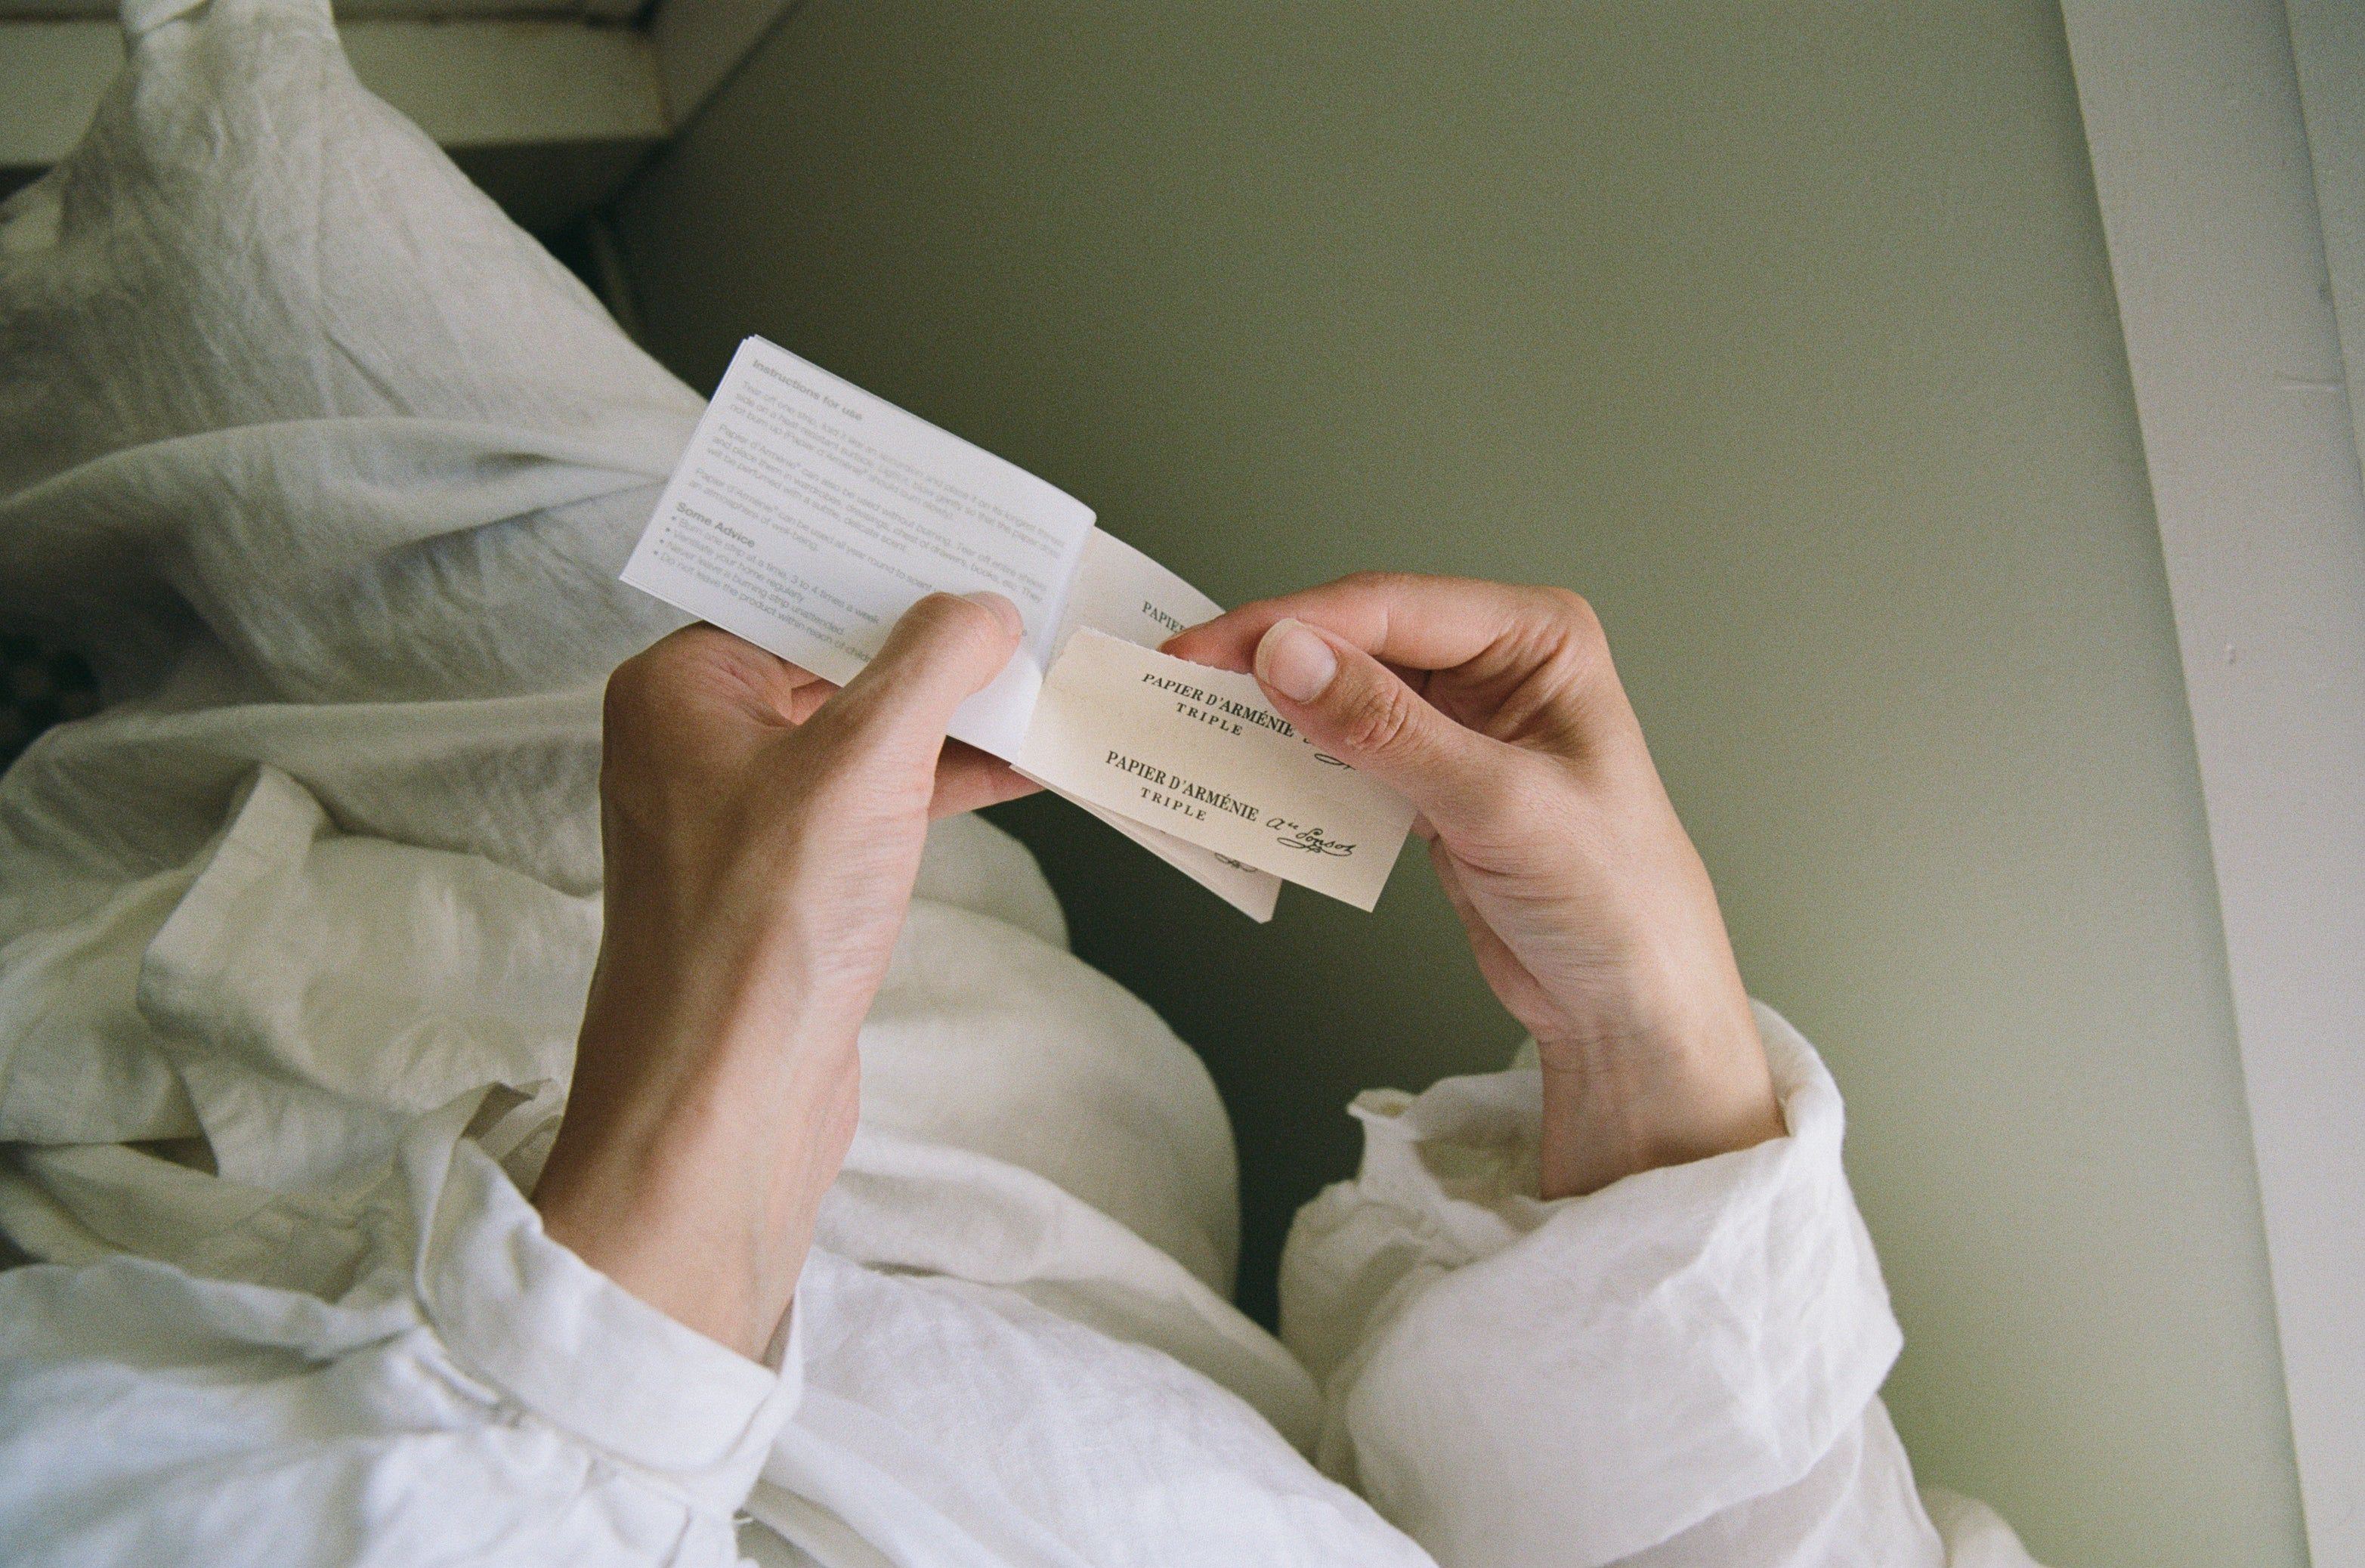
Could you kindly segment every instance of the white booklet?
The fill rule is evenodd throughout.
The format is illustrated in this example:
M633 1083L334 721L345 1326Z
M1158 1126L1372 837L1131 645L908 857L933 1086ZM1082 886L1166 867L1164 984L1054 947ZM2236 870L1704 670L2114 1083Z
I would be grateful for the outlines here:
M1018 606L1026 632L1008 667L958 711L950 731L1092 812L1261 922L1271 917L1283 879L1372 909L1409 829L1414 811L1403 797L1316 749L1268 704L1252 678L1188 663L1156 651L1168 636L1219 614L1220 607L1153 560L1095 526L1092 510L1044 481L761 339L742 342L622 575L624 581L837 684L849 680L877 651L903 610L930 591L1000 590Z

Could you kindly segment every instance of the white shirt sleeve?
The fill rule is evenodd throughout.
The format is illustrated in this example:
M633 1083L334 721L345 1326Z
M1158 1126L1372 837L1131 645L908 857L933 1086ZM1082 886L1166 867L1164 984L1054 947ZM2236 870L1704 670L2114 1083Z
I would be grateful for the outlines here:
M1658 1568L1784 1568L1857 1562L1897 1568L2017 1568L2029 1562L2009 1529L1979 1505L1947 1497L1935 1527L1877 1393L1902 1343L1873 1250L1841 1167L1843 1110L1836 1087L1810 1047L1775 1013L1757 1013L1789 1133L1748 1150L1635 1175L1586 1197L1543 1203L1535 1194L1541 1081L1532 1067L1443 1081L1420 1096L1373 1091L1354 1104L1367 1135L1359 1177L1328 1189L1300 1214L1283 1257L1283 1335L1323 1384L1326 1414L1318 1458L1452 1568L1631 1563Z
M337 1300L208 1278L129 1256L76 1269L36 1265L0 1274L0 1537L16 1559L50 1563L727 1563L737 1560L732 1519L799 1396L801 1365L793 1332L779 1372L735 1354L635 1299L542 1234L537 1214L449 1113L432 1117L406 1140L399 1192L375 1215L386 1234Z

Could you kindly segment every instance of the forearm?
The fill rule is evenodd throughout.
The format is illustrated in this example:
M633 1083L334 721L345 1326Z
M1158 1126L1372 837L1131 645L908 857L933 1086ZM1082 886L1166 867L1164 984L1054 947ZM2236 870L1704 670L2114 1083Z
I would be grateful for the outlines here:
M853 1084L807 1079L785 1092L763 1081L774 1074L719 1071L692 1088L668 1114L570 1138L565 1126L533 1198L549 1235L626 1290L687 1326L752 1358L759 1358L776 1331L809 1249L819 1204L851 1135ZM737 1101L787 1105L787 1113L766 1124L733 1107Z
M809 1248L819 1204L851 1139L859 1084L850 1027L803 1004L777 965L717 957L725 941L691 946L689 962L654 962L651 946L613 933L587 1006L568 1112L533 1197L550 1236L635 1295L688 1326L751 1357L760 1356L777 1328Z
M1539 1132L1539 1196L1550 1200L1593 1193L1630 1175L1746 1148L1782 1135L1785 1126L1744 995L1736 1006L1692 1010L1647 1027L1621 1026L1541 1044L1541 1112Z

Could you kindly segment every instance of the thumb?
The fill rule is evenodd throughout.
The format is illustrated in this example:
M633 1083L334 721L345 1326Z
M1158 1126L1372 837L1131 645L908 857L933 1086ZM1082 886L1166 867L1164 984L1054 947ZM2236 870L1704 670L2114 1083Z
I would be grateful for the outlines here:
M1470 731L1434 707L1372 655L1334 634L1290 617L1268 628L1257 645L1253 666L1259 682L1282 713L1318 747L1407 795L1431 823L1444 828L1467 819L1482 802L1499 767L1491 739Z
M838 722L874 732L879 740L925 747L932 756L956 708L998 676L1020 644L1024 625L1014 603L997 592L961 596L939 592L924 597L904 612L876 655L822 710Z

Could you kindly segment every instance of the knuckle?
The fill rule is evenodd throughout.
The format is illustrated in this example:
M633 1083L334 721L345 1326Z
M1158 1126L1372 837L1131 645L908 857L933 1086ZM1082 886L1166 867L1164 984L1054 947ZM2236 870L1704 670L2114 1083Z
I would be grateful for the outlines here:
M703 624L678 629L612 668L601 690L602 773L612 777L620 764L637 767L678 746L696 704L691 700L732 658L738 645L729 634Z
M1338 586L1353 590L1359 594L1382 598L1400 597L1424 581L1422 575L1390 569L1362 569L1338 579Z
M1418 734L1419 699L1400 682L1391 682L1374 687L1362 695L1348 717L1345 739L1351 750L1367 755L1385 755L1406 750Z
M608 688L611 696L630 701L660 695L683 682L686 673L713 660L721 653L727 652L736 641L730 634L702 622L677 629L618 665L611 673Z
M632 731L644 726L663 712L681 683L686 664L697 655L698 641L693 634L703 628L686 628L664 638L618 665L610 674L603 691L603 721L610 728Z
M1586 649L1606 648L1606 633L1597 612L1588 599L1574 590L1558 587L1549 587L1541 590L1555 622L1560 625L1566 639L1574 645Z
M662 684L662 672L655 646L621 663L610 674L603 691L602 710L604 728L611 736L635 729L653 706L653 694Z
M1558 586L1533 588L1535 612L1528 617L1523 641L1527 655L1540 668L1552 672L1549 689L1564 693L1586 689L1611 666L1607 633L1594 606L1579 593Z
M934 627L956 623L964 610L976 608L949 591L933 590L916 600L909 612L922 625Z
M942 590L926 595L913 608L922 630L935 637L961 641L982 646L998 645L1006 635L1002 619L992 610L974 600Z

